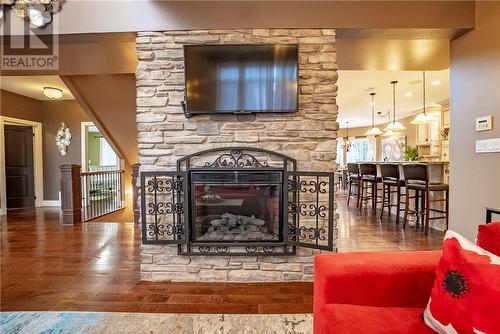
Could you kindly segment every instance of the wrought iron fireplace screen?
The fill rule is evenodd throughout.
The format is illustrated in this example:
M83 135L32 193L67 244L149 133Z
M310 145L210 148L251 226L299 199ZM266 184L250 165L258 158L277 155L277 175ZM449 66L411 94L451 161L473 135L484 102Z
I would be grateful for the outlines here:
M176 244L181 255L247 255L251 254L268 255L294 255L298 246L324 250L333 250L334 215L333 197L334 193L333 174L325 172L302 172L296 170L297 162L288 156L262 149L236 147L202 151L178 160L176 171L141 172L141 206L142 238L143 244Z

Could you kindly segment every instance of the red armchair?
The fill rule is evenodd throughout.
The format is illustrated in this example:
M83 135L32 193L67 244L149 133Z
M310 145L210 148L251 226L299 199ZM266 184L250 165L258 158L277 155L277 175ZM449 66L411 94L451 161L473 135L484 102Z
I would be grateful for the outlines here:
M321 254L315 257L314 308L314 334L337 333L354 333L358 334L367 333L373 334L382 333L417 333L421 334L435 333L426 326L420 316L425 308L429 298L435 275L435 269L441 255L441 251L416 251L418 252Z
M435 333L426 326L420 316L424 310L429 298L434 281L436 267L441 256L441 251L416 251L410 252L322 254L315 257L314 306L314 334L336 333L375 334L389 333L394 334ZM479 226L477 244L488 251L500 256L500 222Z

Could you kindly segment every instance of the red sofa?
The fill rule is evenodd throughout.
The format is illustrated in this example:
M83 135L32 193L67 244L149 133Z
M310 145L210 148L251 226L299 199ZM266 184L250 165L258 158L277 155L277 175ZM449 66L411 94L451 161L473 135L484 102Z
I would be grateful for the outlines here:
M435 333L424 324L421 315L428 301L435 276L436 266L441 256L441 251L414 251L410 252L351 253L333 254L324 254L315 256L314 306L314 334L338 333L358 334L399 333L405 334L416 333L420 334ZM480 226L478 240L478 245L494 253L500 244L500 222Z

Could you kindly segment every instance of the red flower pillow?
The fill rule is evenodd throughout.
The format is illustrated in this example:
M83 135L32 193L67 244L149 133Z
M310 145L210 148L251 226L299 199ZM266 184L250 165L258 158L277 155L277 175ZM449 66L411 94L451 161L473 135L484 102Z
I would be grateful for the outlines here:
M500 257L484 250L453 231L448 231L444 239L443 254L437 266L436 277L429 301L423 315L426 324L438 333L445 334L478 334L482 333L493 334L500 334Z
M478 225L478 235L477 239L476 244L486 250L500 257L500 222L491 222L493 223Z

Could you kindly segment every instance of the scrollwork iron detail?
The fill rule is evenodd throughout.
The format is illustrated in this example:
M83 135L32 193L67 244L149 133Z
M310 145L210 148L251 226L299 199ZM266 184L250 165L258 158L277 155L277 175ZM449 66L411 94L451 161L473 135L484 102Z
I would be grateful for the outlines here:
M167 204L166 202L164 206L165 208L165 213L169 213L167 214L173 213L180 214L184 212L184 206L182 202L173 203L169 202Z
M298 229L299 231L299 239L303 241L307 239L317 241L315 240L319 240L323 241L326 240L325 233L326 235L326 230L323 228L318 228L302 226Z
M324 188L321 187L324 187L328 184L324 181L315 181L311 180L308 185L312 187L309 190L310 193L314 193L318 192L322 194L324 194L328 191Z
M263 252L269 254L274 253L275 251L275 247L271 246L264 246L263 248Z
M199 249L200 253L208 254L210 252L211 248L207 246L201 246L197 249Z
M216 248L216 252L220 254L223 254L228 252L228 247L222 246L217 246Z
M244 153L242 150L236 149L228 151L230 153L225 153L221 155L217 158L212 163L208 162L205 163L204 167L227 168L243 168L247 167L262 168L269 167L268 162L260 162L256 157L248 153Z
M245 251L250 254L253 254L257 252L257 247L251 246L249 246L245 248Z
M170 192L174 191L177 192L181 192L183 188L183 180L181 179L173 179L175 178L168 180L165 181L165 191Z
M309 207L311 211L309 211L309 216L318 216L322 218L325 218L326 216L325 210L327 210L326 206L317 204L319 205L310 204Z
M162 214L166 211L163 208L165 203L161 202L158 203L150 202L149 201L148 206L150 208L148 211L149 214Z
M147 182L147 191L150 192L163 192L163 188L164 189L162 186L164 185L164 181L155 177Z
M295 203L291 202L293 203L288 203L288 213L292 215L299 214L302 216L304 216L308 213L305 212L307 205L303 203L299 204Z
M153 223L148 225L148 231L149 229L148 235L152 237L157 237L166 235L165 234L165 225L163 224L157 224Z
M288 236L293 240L295 240L297 236L297 227L292 224L289 223L288 226Z
M297 181L296 181L292 179L288 179L288 191L291 192L296 192L298 189Z

